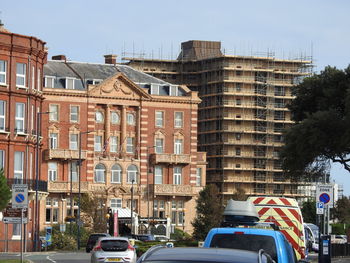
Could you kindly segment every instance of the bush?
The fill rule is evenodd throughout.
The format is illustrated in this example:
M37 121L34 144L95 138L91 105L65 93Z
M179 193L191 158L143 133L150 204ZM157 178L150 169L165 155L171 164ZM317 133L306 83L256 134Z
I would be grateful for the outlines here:
M173 239L177 241L180 240L189 240L193 237L187 233L179 229L175 228L174 233L171 233L170 235L170 239Z

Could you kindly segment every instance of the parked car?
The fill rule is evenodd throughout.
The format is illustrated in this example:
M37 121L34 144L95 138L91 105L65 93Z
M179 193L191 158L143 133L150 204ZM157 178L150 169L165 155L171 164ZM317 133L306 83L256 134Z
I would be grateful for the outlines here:
M346 244L347 242L347 236L345 235L331 235L331 243L338 244Z
M102 237L98 239L98 240L91 253L91 263L106 262L127 262L136 263L137 256L135 248L129 242L128 238L120 237Z
M193 262L210 263L273 263L274 262L269 255L262 250L258 252L254 252L250 251L233 249L211 248L189 247L181 247L171 248L164 246L157 246L151 248L138 259L137 263L153 263L157 262L166 263L173 263L175 262L180 263L182 262L189 263Z
M95 245L99 238L102 237L109 237L111 236L107 233L94 233L90 235L87 242L86 247L86 252L89 253Z
M138 235L137 234L136 239L142 241L147 241L145 242L150 241L156 241L154 235L150 234L141 234L143 235Z
M171 239L164 235L154 235L155 241L163 242L176 241L172 239Z

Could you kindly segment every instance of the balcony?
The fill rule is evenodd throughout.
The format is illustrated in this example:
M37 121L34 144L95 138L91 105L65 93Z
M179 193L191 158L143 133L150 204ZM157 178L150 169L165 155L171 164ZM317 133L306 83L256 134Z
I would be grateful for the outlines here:
M8 186L11 188L12 186L12 184L27 184L28 186L28 191L35 191L36 189L36 180L31 180L33 179L27 180L11 178L8 178L7 181ZM47 181L38 180L38 191L43 192L48 192L48 185Z
M169 164L189 164L191 161L190 155L186 154L151 154L151 158L150 159L152 164L166 163Z
M189 185L182 185L162 184L156 185L158 184L154 185L154 194L158 196L158 195L163 196L192 196L196 193L193 191L193 187Z
M48 149L44 150L44 158L45 160L56 159L66 159L64 160L71 159L79 159L79 152L78 150L60 149ZM86 159L87 157L87 152L86 150L82 150L81 153L81 159Z
M71 187L71 183L69 182L48 182L48 189L50 193L57 193L66 192L70 192ZM86 193L89 192L89 187L88 182L81 182L81 191L82 193ZM78 193L78 182L73 182L72 185L72 192L74 193Z

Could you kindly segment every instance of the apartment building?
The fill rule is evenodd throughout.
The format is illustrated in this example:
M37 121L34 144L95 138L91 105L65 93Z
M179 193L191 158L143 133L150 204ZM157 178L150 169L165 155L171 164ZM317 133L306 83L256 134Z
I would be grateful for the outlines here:
M35 235L36 224L34 219L41 216L35 208L47 194L47 182L40 177L40 174L36 173L37 163L40 165L40 154L37 155L38 143L37 117L41 111L43 98L42 91L42 82L43 66L46 62L46 58L47 54L44 42L38 38L12 33L6 29L0 20L0 167L3 171L8 183L11 189L12 184L28 184L29 201L28 208L24 213L27 221L23 228L24 246L25 250L31 250L33 246L33 239ZM21 224L5 223L3 220L3 216L0 210L0 252L13 251L19 251L20 247ZM38 178L38 189L36 187L35 178ZM39 135L39 145L42 138Z
M194 91L198 91L201 102L199 106L198 125L198 142L199 150L207 153L207 183L213 183L219 186L222 195L227 199L240 188L244 190L247 195L267 195L278 196L301 197L306 194L298 188L298 184L292 184L284 177L279 156L279 152L283 144L282 130L292 124L290 113L287 107L288 103L293 99L291 88L311 73L311 60L305 59L279 59L269 54L262 56L244 56L223 54L221 50L221 43L212 41L188 41L181 44L181 52L176 60L150 59L129 57L124 59L129 66L174 84L185 85Z
M191 222L195 215L195 199L205 183L206 154L197 150L197 116L199 100L197 93L184 86L174 85L136 70L128 66L116 64L116 55L106 55L104 64L97 64L67 61L64 56L56 56L46 64L44 70L45 86L43 90L45 99L43 106L44 111L50 111L49 115L43 115L44 157L41 173L47 178L49 195L41 212L47 216L41 219L41 226L66 223L67 217L77 215L78 204L76 200L79 190L79 180L81 193L107 196L107 206L114 210L125 209L130 211L132 202L137 222L133 222L133 233L145 233L151 225L150 221L164 222L168 219L172 225L188 232L192 230ZM130 212L124 220L130 228ZM79 174L79 160L81 160L81 170ZM152 231L158 230L153 227Z

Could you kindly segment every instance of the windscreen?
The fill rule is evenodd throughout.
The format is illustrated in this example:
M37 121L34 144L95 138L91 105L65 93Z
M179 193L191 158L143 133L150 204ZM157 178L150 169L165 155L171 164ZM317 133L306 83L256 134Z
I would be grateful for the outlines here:
M258 252L261 248L267 253L277 262L277 258L276 247L275 242L273 237L269 236L257 235L252 234L246 235L248 234L215 234L211 242L210 247L221 248L226 248L239 249L253 251Z
M126 251L128 248L128 242L124 240L102 240L101 243L101 247L103 251Z

